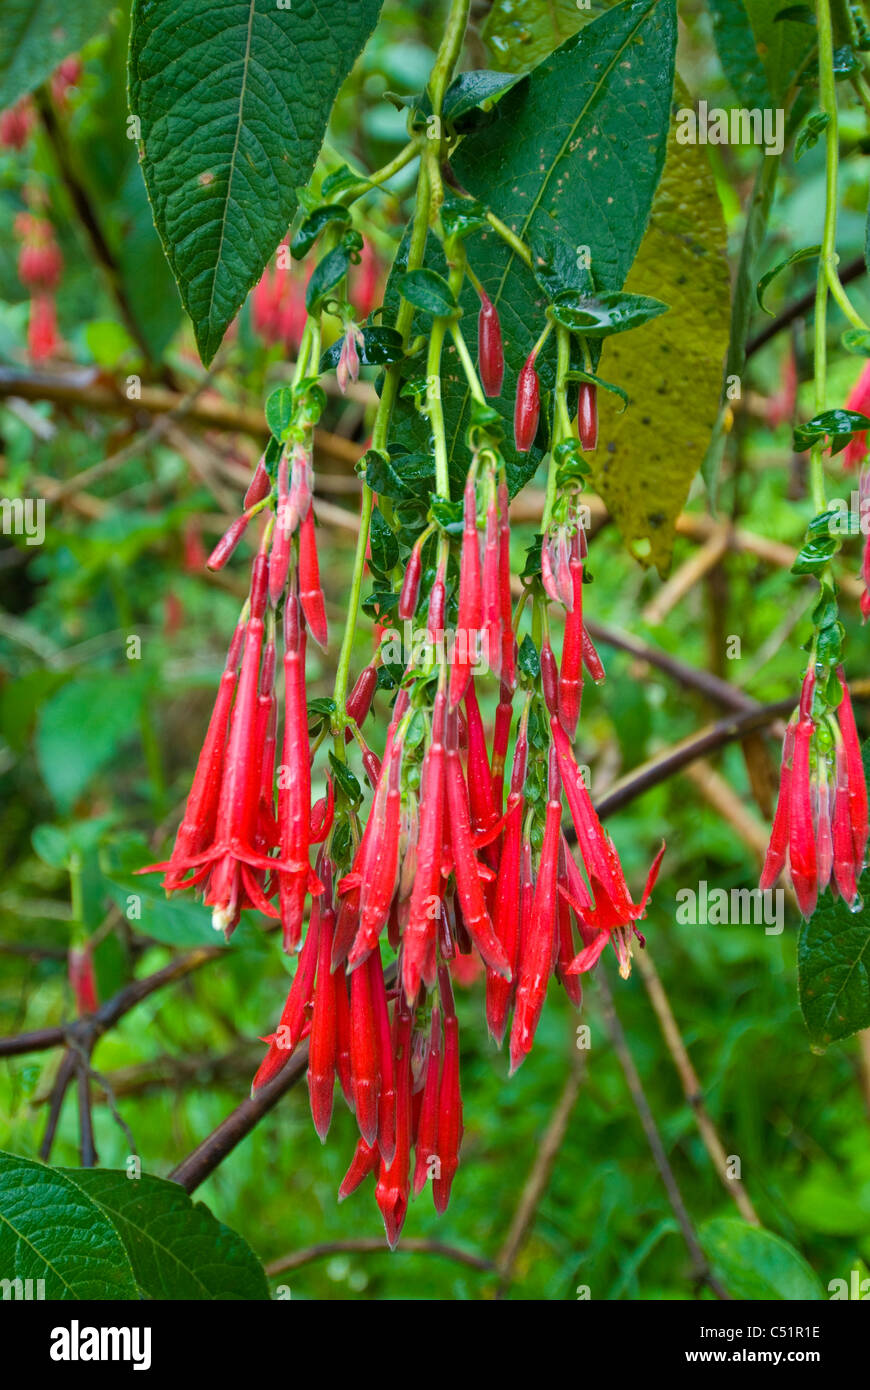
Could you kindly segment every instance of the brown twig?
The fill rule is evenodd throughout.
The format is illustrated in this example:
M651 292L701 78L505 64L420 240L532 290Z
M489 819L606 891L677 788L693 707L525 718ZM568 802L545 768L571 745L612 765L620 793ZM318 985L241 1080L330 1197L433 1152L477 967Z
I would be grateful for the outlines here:
M728 1158L705 1104L702 1087L693 1066L663 986L647 948L635 953L635 959L666 1044L678 1073L685 1097L692 1110L698 1130L719 1178L744 1220L756 1226L761 1223L745 1188L739 1179L729 1177L727 1170Z
M77 1060L77 1075L80 1142L80 1164L83 1168L95 1166L97 1161L94 1138L88 1058L82 1053Z
M428 1239L405 1239L398 1245L395 1252L390 1252L382 1238L354 1238L345 1240L321 1243L283 1256L266 1265L266 1276L272 1277L297 1269L310 1262L339 1253L367 1253L396 1254L401 1253L430 1254L446 1258L483 1272L492 1273L496 1268L493 1262L487 1258L451 1245Z
M560 1149L566 1135L570 1118L584 1079L583 1054L576 1052L567 1078L535 1157L534 1162L522 1191L510 1226L495 1261L499 1276L499 1295L503 1295L509 1287L518 1257L535 1217L536 1210L547 1189Z
M73 1048L69 1047L63 1053L52 1090L48 1116L39 1155L43 1162L49 1161L65 1095L75 1073L77 1064L77 1054Z
M704 1283L721 1299L730 1299L729 1295L716 1278L707 1260L696 1234L670 1164L630 1049L616 1011L611 990L604 971L597 971L596 980L602 999L605 1026L622 1068L652 1154L689 1253L695 1282Z

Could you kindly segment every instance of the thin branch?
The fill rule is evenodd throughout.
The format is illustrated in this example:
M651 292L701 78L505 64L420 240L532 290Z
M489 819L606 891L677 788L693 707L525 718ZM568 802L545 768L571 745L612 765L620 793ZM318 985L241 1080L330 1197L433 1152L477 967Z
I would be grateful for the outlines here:
M584 1079L583 1054L576 1051L569 1074L536 1154L534 1162L522 1191L509 1229L495 1261L499 1274L499 1294L503 1296L510 1284L518 1256L533 1223L538 1206L546 1191L562 1144L566 1135L570 1118Z
M44 1163L49 1160L66 1092L76 1071L77 1063L77 1055L74 1049L70 1047L65 1050L62 1056L51 1094L50 1106L42 1142L39 1153L40 1158Z
M627 653L673 677L678 684L694 689L721 707L737 711L759 708L759 703L743 691L717 676L701 668L692 667L666 652L622 631L600 623L592 619L584 618L585 625L593 639Z
M652 1154L689 1253L695 1282L706 1283L719 1299L730 1299L729 1295L716 1278L699 1242L670 1164L630 1049L616 1011L611 990L604 971L598 970L596 980L602 998L605 1026L622 1068Z
M95 1167L97 1160L93 1129L93 1119L91 1102L89 1068L86 1058L83 1054L77 1058L77 1074L80 1141L80 1164L82 1168Z
M635 953L635 959L666 1044L680 1079L685 1097L693 1112L698 1130L720 1180L744 1219L751 1224L759 1225L760 1221L746 1190L739 1179L729 1177L727 1170L728 1157L704 1102L702 1086L693 1066L663 986L647 947Z
M495 1272L495 1265L491 1260L469 1251L433 1240L412 1238L401 1241L395 1252L390 1252L382 1238L354 1238L345 1240L326 1242L287 1254L266 1265L266 1273L269 1278L297 1269L310 1262L339 1253L356 1253L395 1254L399 1253L428 1254L444 1257L474 1269L489 1273Z

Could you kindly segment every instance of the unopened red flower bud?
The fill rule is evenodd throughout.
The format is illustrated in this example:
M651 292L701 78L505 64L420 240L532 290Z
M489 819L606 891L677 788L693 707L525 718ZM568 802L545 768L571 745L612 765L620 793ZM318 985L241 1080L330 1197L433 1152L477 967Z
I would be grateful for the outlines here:
M478 343L480 376L485 394L489 397L496 397L501 394L504 372L504 357L500 322L496 308L482 288L480 292L481 306L478 323Z
M517 384L514 420L515 445L518 452L529 452L537 432L540 412L540 389L538 376L535 367L535 352L533 351L529 356L520 373Z
M579 391L577 425L580 442L582 449L587 452L595 450L598 440L598 424L597 387L592 383L582 381Z
M240 541L247 527L250 517L246 512L236 518L217 543L207 561L207 568L215 572L221 570L232 555Z

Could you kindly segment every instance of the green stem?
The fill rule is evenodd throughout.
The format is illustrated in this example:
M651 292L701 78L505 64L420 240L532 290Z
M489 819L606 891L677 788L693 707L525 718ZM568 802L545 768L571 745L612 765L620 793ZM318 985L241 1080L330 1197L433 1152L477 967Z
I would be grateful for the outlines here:
M824 274L827 288L846 317L855 328L866 329L867 325L852 305L840 280L837 269L839 258L836 251L839 140L836 86L833 64L833 32L831 19L830 0L817 0L817 17L819 61L819 86L822 109L829 119L825 130L826 146L826 185L824 230L820 265ZM823 314L826 307L826 299L822 306Z
M450 329L459 358L465 373L470 392L477 403L485 406L487 402L466 342L457 321L451 320Z
M489 224L497 234L530 269L533 264L533 258L530 250L501 219L491 212L487 212L487 220Z
M392 160L370 175L360 174L358 183L345 190L340 196L339 201L346 205L357 200L373 189L382 185L419 156L423 142L423 137L414 137Z
M452 78L455 67L461 53L470 7L470 0L452 0L445 30L428 85L433 114L440 117L442 111L444 96Z
M448 318L436 318L433 323L429 341L429 348L427 356L427 415L434 440L436 491L441 497L449 497L450 489L446 431L441 396L441 359L443 344L449 322Z

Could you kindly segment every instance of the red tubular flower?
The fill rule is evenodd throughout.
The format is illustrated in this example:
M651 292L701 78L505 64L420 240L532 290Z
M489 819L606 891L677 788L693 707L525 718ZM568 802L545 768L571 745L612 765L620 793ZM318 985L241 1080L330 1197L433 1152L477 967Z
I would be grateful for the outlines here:
M348 959L352 967L364 960L375 947L389 914L398 868L401 809L401 744L394 742L385 757L371 814L374 829L361 870L360 918L358 931Z
M422 546L426 538L424 532L418 539L412 549L406 567L398 605L397 614L400 621L406 621L412 619L416 611L419 593L422 570Z
M438 1112L440 1086L441 1048L441 1028L440 1013L436 1002L433 1006L428 1047L426 1057L424 1086L416 1141L415 1164L412 1187L414 1196L418 1197L430 1175L430 1165L433 1158L437 1159Z
M861 876L865 863L868 834L868 801L861 750L850 696L842 666L837 671L842 694L842 700L838 710L839 727L843 738L847 778L849 789L849 803L853 838L856 878Z
M596 685L600 685L605 679L605 670L587 629L584 625L582 635L583 662Z
M214 572L222 570L236 549L246 529L250 519L247 513L243 514L234 520L215 546L206 563L207 568Z
M535 365L536 352L532 351L519 374L515 404L514 423L515 446L518 453L529 452L537 433L540 411L540 387Z
M363 335L355 324L349 322L346 326L338 363L336 369L336 378L342 394L346 393L349 384L357 382L359 376L360 364L359 350L363 345Z
M503 680L500 686L499 702L496 709L494 724L491 766L492 796L494 805L499 809L502 804L505 761L509 740L513 709L512 705L513 691Z
M447 718L446 766L447 810L457 893L465 927L485 963L497 973L510 979L510 967L503 948L496 937L485 904L472 837L468 796L458 752L458 719L454 712Z
M324 885L324 894L319 910L319 938L312 1022L309 1046L308 1084L312 1119L321 1142L325 1142L332 1116L337 1042L336 1015L336 979L331 970L331 960L335 915L332 899L332 865L322 857L318 865L320 877Z
M424 756L421 774L420 817L416 871L412 888L408 921L405 929L402 959L402 981L409 1004L416 999L436 936L436 920L441 912L441 852L443 835L445 750L444 741L446 699L444 691L438 691L433 711L431 740Z
M458 1167L463 1128L463 1117L460 1080L460 1064L458 1022L455 1012L449 972L442 964L438 972L441 1007L444 1019L444 1054L439 1093L437 1142L438 1166L432 1183L433 1199L437 1211L442 1215L447 1207L454 1177Z
M267 497L270 493L272 484L265 463L265 455L262 455L259 461L249 484L244 500L243 507L246 511Z
M499 571L500 562L497 505L494 490L488 504L482 575L482 629L486 636L486 658L490 669L498 678L501 674L502 653L500 576Z
M319 903L315 900L304 944L299 954L295 973L276 1033L263 1040L269 1043L268 1051L255 1076L252 1085L252 1096L280 1072L304 1035L307 1019L313 1007L315 982L318 963L320 911Z
M386 991L380 949L376 948L360 968L368 971L378 1053L379 1092L378 1101L378 1147L385 1165L392 1163L396 1150L397 1136L397 1123L396 1108L397 1102L391 1032Z
M483 602L477 522L476 477L473 469L467 477L464 492L464 524L461 557L456 642L449 684L449 697L451 706L456 706L462 700L470 678L475 646L482 621Z
M861 576L864 588L860 598L860 605L862 616L862 622L866 622L870 614L870 527L864 538L862 553ZM859 476L859 515L862 521L870 514L870 468L863 466Z
M478 349L480 377L484 392L489 397L496 397L501 394L504 372L504 358L501 329L498 313L485 291L481 287L480 292L481 306L478 322Z
M520 870L523 810L522 791L526 775L528 751L528 703L519 727L515 748L510 787L510 794L495 891L493 924L495 933L505 952L511 971L510 981L491 971L486 972L486 1013L488 1030L498 1047L502 1046L508 1012L514 997L519 956L521 907Z
M408 1208L410 1193L409 1168L411 1136L411 1048L412 1016L400 992L396 1005L394 1035L396 1087L396 1146L392 1162L388 1163L382 1158L376 1189L376 1200L383 1218L388 1244L392 1250L396 1247Z
M815 909L818 890L816 851L810 793L810 748L815 726L811 716L806 715L799 719L795 732L789 809L788 853L791 878L801 912L808 918Z
M465 700L468 733L467 768L467 777L472 827L479 842L483 843L490 838L499 821L499 815L493 794L492 776L487 753L484 727L477 699L473 678L466 691Z
M275 523L271 544L269 578L269 595L272 605L277 607L286 585L290 562L292 529L289 524L289 464L285 453L282 453L278 466L277 479L277 503Z
M89 945L71 946L67 958L69 982L73 992L78 1016L96 1013L99 1006L98 999L96 977L92 952Z
M58 330L55 300L51 293L36 293L31 302L28 329L28 349L31 359L35 362L43 361L56 356L63 345Z
M567 866L570 858L566 845L562 836L559 852L559 865L557 885L557 949L555 970L556 976L575 1008L579 1009L582 1004L582 985L578 975L568 974L575 957L575 947L572 921L571 892Z
M528 934L523 943L520 957L515 1007L510 1043L510 1071L512 1075L531 1049L556 957L557 939L557 878L560 841L561 797L556 749L552 744L549 755L548 792L544 836Z
M364 722L370 710L378 682L377 668L371 663L362 670L346 702L346 713L360 728ZM349 729L346 733L346 742L353 736Z
M296 951L301 933L305 898L310 879L309 848L311 781L307 729L307 710L305 680L305 636L295 584L288 593L284 613L284 641L285 717L281 775L278 802L281 856L285 866L278 875L284 950L288 952Z
M582 693L583 639L584 635L582 594L583 586L583 566L579 551L579 539L575 536L569 561L572 589L572 606L566 617L558 690L558 707L561 723L569 737L573 739L579 718Z
M299 598L308 628L321 648L325 650L329 642L324 597L321 587L317 552L314 515L310 506L299 530Z
M343 963L333 970L335 982L336 1054L336 1070L343 1095L349 1108L353 1110L353 1099L350 1051L350 1008L345 967Z
M350 1040L351 1084L356 1118L360 1133L368 1145L374 1145L378 1134L378 1111L379 1077L378 1064L379 1042L371 994L370 971L361 966L352 972L350 978Z
M598 439L598 421L597 388L594 383L582 382L579 388L577 426L580 443L584 452L590 452L596 450Z
M499 581L502 648L501 653L501 680L511 691L516 683L516 670L515 639L513 631L513 608L511 591L510 541L509 495L506 478L503 469L498 484L499 534Z
M380 1161L380 1156L377 1144L370 1145L361 1137L358 1142L351 1164L340 1186L338 1193L338 1201L341 1202L359 1187L365 1179L377 1169Z
M786 729L782 753L779 793L770 840L767 849L760 880L761 891L768 891L776 881L785 865L789 839L789 814L792 768L796 722L790 721Z
M22 284L28 289L39 294L52 295L60 285L64 264L62 255L51 222L28 213L20 213L15 220L14 231L21 244L18 259L18 274Z
M654 886L665 848L664 843L652 864L640 904L633 904L615 848L600 824L567 737L557 718L551 717L551 735L557 751L561 779L576 830L578 845L591 886L595 905L594 912L577 905L587 926L597 931L596 938L578 954L566 973L576 974L592 968L609 940L613 942L620 964L620 972L625 979L630 972L631 935L639 936L635 923L645 915L647 902Z

